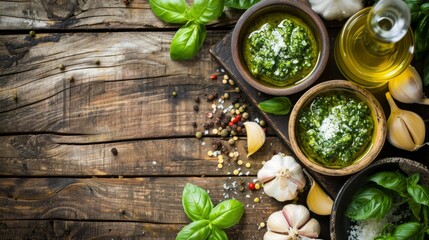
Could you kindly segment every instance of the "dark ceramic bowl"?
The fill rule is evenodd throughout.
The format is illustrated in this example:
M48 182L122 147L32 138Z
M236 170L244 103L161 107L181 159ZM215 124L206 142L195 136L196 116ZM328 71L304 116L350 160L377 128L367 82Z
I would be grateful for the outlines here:
M262 1L249 9L241 16L233 31L231 43L233 62L243 79L256 89L262 92L272 95L289 95L298 92L307 88L316 81L325 69L329 55L329 37L325 25L318 15L309 7L302 3L296 0L271 0L269 1ZM277 13L284 12L302 20L310 29L313 33L317 44L318 50L317 60L313 69L306 76L299 80L294 84L282 87L276 86L262 81L253 76L249 70L243 57L243 51L242 47L244 43L244 39L249 29L259 17L271 13Z
M290 115L288 129L289 137L292 149L301 162L309 168L319 173L332 176L338 176L349 175L357 172L369 165L379 154L384 144L386 137L386 117L380 104L376 98L367 90L349 81L343 80L331 80L323 82L312 87L303 94L295 104ZM314 99L319 95L339 91L345 91L366 103L370 109L374 123L374 128L371 142L365 150L365 152L355 159L351 165L346 166L339 168L328 167L318 162L317 159L313 159L305 152L298 139L299 134L298 121L303 110L308 107Z
M345 216L345 212L348 205L351 201L353 195L363 186L368 182L367 178L371 175L381 171L394 171L398 170L406 175L410 175L414 173L420 173L420 180L424 185L429 185L429 172L426 166L418 162L409 159L401 158L385 158L373 162L373 163L363 170L349 178L340 190L334 202L332 213L330 219L330 226L331 240L341 240L348 239L348 230L352 224L349 218Z

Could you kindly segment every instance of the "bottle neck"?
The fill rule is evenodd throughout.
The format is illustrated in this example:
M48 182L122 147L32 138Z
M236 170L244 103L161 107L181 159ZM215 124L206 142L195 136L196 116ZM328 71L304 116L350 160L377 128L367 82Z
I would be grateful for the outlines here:
M399 42L405 35L409 29L411 17L409 7L401 0L381 0L375 4L370 11L367 18L367 26L363 38L365 44L369 51L373 52L374 54L381 55L387 54L393 51L397 42Z

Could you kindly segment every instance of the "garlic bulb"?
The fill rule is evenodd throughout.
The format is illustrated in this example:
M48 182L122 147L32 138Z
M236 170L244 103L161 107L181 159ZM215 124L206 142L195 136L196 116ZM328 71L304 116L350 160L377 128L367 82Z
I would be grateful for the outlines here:
M244 122L245 130L246 128L248 155L247 153L247 157L248 157L257 151L264 143L266 138L265 133L261 126L257 123L256 122L252 122L246 121L248 122Z
M329 20L342 20L349 17L355 13L363 8L364 6L361 0L309 0L310 3L313 10L321 15L324 19Z
M389 90L394 99L404 103L417 103L429 105L429 99L425 97L423 89L422 79L416 69L410 65L409 65L406 70L396 77L390 80L388 86L389 86Z
M425 133L425 124L422 118L416 113L398 108L391 95L388 91L386 95L389 105L391 109L391 113L388 119L387 124L387 138L390 143L394 146L401 149L409 151L414 151L418 149L424 145Z
M282 240L313 239L318 237L320 233L320 224L316 219L312 218L310 220L310 212L305 206L293 204L288 204L280 211L275 212L268 217L267 223L267 227L268 231L264 235L264 240Z
M311 186L307 196L307 205L310 211L319 215L330 215L332 211L333 204L333 200L327 195L319 185L308 172L304 169L304 172L310 180Z
M297 195L299 190L303 189L305 187L306 181L303 173L302 168L296 161L293 157L280 154L276 154L278 155L273 156L271 160L267 161L264 165L258 172L257 176L259 181L263 183L264 193L272 197L281 202L294 199Z

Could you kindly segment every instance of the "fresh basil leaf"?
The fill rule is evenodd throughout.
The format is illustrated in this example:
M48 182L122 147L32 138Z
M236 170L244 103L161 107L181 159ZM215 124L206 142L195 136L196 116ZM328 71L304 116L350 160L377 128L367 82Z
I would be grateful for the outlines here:
M176 60L187 60L191 59L196 56L200 49L206 37L206 31L205 26L197 23L193 23L186 26L181 27L177 32L174 37L170 46L170 55L171 59Z
M418 173L413 173L415 174L411 174L407 179L407 185L411 185L418 184L420 177Z
M410 209L413 215L416 219L420 221L420 215L422 207L423 206L417 203L412 199L408 199L407 201L409 209Z
M428 86L429 84L429 54L427 54L424 61L423 72L423 82L424 86Z
M213 204L207 192L203 189L199 187L189 183L187 183L184 188L182 195L182 203L185 212L189 219L195 221L209 218L209 215L213 207Z
M223 13L224 7L224 0L194 0L194 2L189 12L190 17L196 22L202 24L206 24L218 18Z
M188 15L189 7L185 0L149 0L149 4L154 14L162 20L169 23L176 23L178 24L185 23L190 20Z
M407 190L408 193L415 202L422 205L429 206L429 188L426 186L421 185L417 184L411 184L413 185L408 185Z
M422 14L420 9L421 3L422 5L422 0L405 0L406 3L410 9L411 15L411 21L413 24L417 24L419 21Z
M211 232L211 228L210 221L208 220L198 220L187 225L180 231L176 237L176 240L205 240L209 236Z
M429 13L429 2L427 2L425 3L420 6L420 10L421 10L423 14L428 15Z
M393 234L396 239L397 240L423 240L424 238L423 226L419 223L415 222L408 222L410 223L406 223L398 225L395 230Z
M227 7L239 9L247 9L254 5L255 4L261 1L259 0L225 0L225 6Z
M375 238L373 239L375 240L396 240L396 238L392 236L379 236Z
M405 176L399 172L395 171L390 171L388 172L379 172L369 177L369 180L374 182L383 187L397 192L402 195L406 193L407 184Z
M419 22L415 31L415 47L416 53L421 53L426 51L429 50L429 42L427 39L429 35L429 15L425 15Z
M373 187L367 187L359 190L353 197L351 202L348 206L345 213L347 217L357 220L364 220L372 218L381 218L391 209L392 203L392 197L380 189Z
M214 227L212 230L212 231L207 240L228 240L228 238L225 232L221 229Z
M292 104L289 98L285 97L274 97L272 98L267 100L259 103L258 106L262 111L276 115L285 115L289 113L292 107Z
M220 228L228 228L233 226L238 223L242 216L244 212L244 205L240 202L234 199L230 199L225 201L224 201L215 206L211 212L209 218L212 222L211 222L213 226Z

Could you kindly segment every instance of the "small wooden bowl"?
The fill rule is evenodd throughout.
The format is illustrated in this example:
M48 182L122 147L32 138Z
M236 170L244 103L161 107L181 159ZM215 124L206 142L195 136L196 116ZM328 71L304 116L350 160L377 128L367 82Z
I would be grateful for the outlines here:
M317 172L322 174L334 176L340 176L352 174L361 170L371 163L379 154L384 144L386 137L386 117L380 104L376 98L367 90L351 82L344 80L330 80L316 85L302 95L295 105L291 113L288 127L291 146L294 152L304 165ZM322 93L334 92L339 90L348 91L367 104L371 110L374 122L373 140L362 155L353 161L351 165L340 168L332 168L324 165L310 158L303 150L297 138L298 124L297 122L303 109L308 106L314 98Z
M238 71L246 82L259 91L272 95L289 95L298 92L307 88L316 81L325 69L329 56L329 37L325 26L323 22L320 18L311 8L300 2L295 0L272 0L268 1L262 1L247 10L240 18L233 30L231 44L233 61ZM302 79L291 85L282 87L263 82L251 74L244 60L242 52L242 47L249 27L252 26L257 18L268 13L274 12L284 12L294 16L302 20L312 31L318 45L318 58L312 71Z

